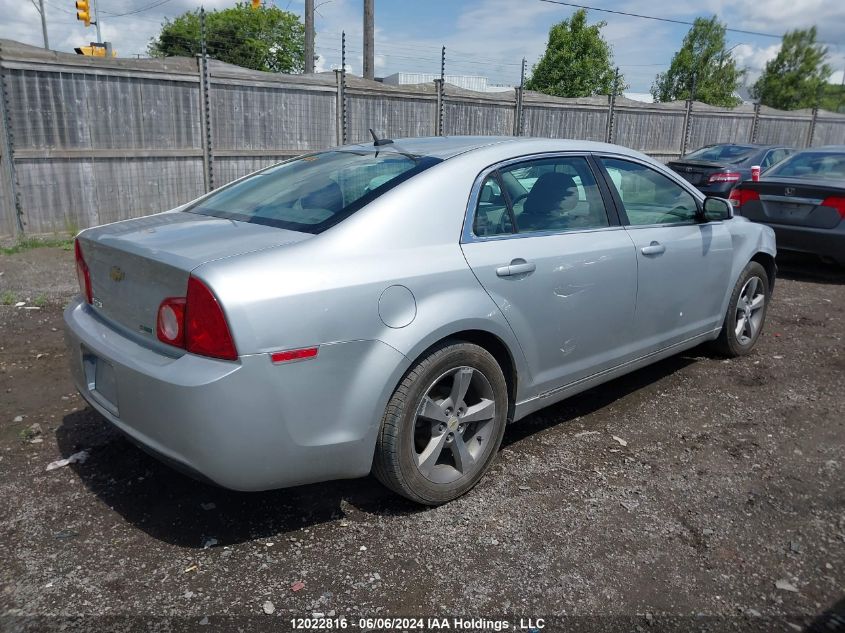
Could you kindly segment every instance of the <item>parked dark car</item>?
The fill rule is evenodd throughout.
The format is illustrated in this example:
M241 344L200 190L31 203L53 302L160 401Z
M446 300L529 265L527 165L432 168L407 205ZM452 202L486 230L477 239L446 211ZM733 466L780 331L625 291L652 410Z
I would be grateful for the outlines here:
M666 165L707 195L726 197L734 186L743 181L751 179L751 166L759 165L762 172L794 153L794 149L782 146L751 144L727 144L707 145Z
M778 250L794 251L815 254L826 260L845 266L845 146L831 146L805 150L794 154L771 169L757 182L745 181L731 191L730 198L736 213L756 222L767 224L775 230Z

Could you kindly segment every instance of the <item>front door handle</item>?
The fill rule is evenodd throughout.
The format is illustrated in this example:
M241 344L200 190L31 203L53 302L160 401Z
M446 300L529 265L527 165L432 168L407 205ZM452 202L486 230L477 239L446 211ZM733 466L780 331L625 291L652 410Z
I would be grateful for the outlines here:
M665 246L656 241L652 241L649 245L641 248L642 255L657 255L661 254L665 252Z
M509 265L498 267L496 271L497 276L502 277L513 276L531 273L536 270L536 265L532 262L528 262L521 258L516 258L511 261Z

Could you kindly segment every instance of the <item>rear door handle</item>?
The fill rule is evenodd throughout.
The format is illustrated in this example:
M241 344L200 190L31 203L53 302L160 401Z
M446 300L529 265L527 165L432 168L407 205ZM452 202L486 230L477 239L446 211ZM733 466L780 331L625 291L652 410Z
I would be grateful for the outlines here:
M665 252L665 246L656 241L652 241L649 246L642 247L640 252L644 255L656 255L661 254Z
M528 262L521 258L516 258L511 261L509 265L498 267L496 271L497 276L502 277L513 276L531 273L536 270L536 265L532 262Z

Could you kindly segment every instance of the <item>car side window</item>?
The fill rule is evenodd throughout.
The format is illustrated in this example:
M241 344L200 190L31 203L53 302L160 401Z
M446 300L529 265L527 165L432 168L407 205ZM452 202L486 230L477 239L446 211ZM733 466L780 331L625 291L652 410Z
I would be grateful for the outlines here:
M473 233L477 236L490 236L512 234L514 230L511 213L507 201L499 183L497 175L493 173L485 179L480 189L478 202L473 225Z
M787 149L777 149L769 151L761 165L761 171L763 171L774 165L784 159L788 154Z
M510 166L501 170L501 181L511 203L518 233L578 230L607 227L609 222L602 197L588 162L582 157L558 157L529 161Z
M642 164L613 158L600 158L610 177L611 181L623 203L630 225L672 224L689 222L695 220L698 208L695 198L681 186L662 174Z

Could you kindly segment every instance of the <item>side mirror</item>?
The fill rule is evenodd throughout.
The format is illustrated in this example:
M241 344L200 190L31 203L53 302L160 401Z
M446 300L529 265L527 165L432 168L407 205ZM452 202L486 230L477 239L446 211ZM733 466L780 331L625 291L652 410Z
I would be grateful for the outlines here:
M703 216L705 221L719 221L729 219L733 217L733 208L729 201L723 198L709 196L704 200L703 211Z

